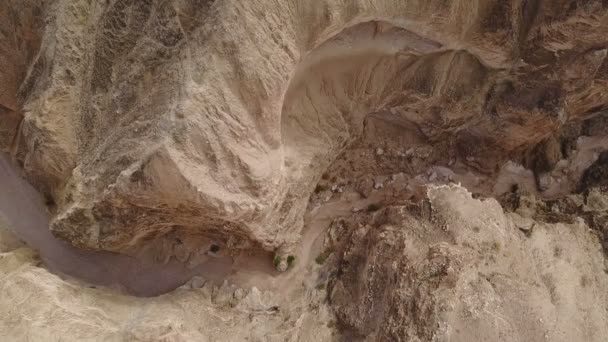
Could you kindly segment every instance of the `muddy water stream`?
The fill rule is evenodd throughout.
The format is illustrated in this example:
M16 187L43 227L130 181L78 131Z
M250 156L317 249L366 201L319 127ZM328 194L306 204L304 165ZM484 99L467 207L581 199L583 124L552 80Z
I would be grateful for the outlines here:
M141 296L153 296L168 292L183 284L195 275L201 275L208 279L220 280L228 275L232 268L232 260L228 258L213 259L190 269L176 260L172 260L165 264L150 263L128 256L107 252L82 251L54 237L49 230L49 215L39 193L20 176L18 171L6 154L0 153L0 213L5 219L14 234L34 249L38 250L43 261L48 269L54 273L68 275L99 286L118 287L131 294Z

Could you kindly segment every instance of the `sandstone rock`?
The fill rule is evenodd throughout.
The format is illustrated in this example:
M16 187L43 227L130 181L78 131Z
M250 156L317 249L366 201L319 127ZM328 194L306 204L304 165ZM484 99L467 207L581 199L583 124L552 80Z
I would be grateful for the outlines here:
M599 190L598 188L593 188L587 196L586 201L586 205L589 210L598 211L603 211L608 212L608 194Z
M383 188L384 187L384 183L383 183L382 179L381 179L375 178L377 179L374 179L373 189L378 190Z
M358 193L363 197L366 198L370 195L372 190L375 185L375 183L372 177L370 176L365 176L356 183L355 188Z
M416 218L406 207L388 207L383 214L384 220L371 225L359 225L360 229L353 229L342 246L338 247L339 269L329 288L330 301L346 334L367 341L471 341L482 340L505 341L569 341L574 340L603 341L608 317L604 308L597 308L594 303L604 302L608 296L608 276L604 271L604 259L597 240L584 223L546 225L537 221L533 233L528 236L520 232L517 226L532 223L533 219L505 215L495 200L474 200L466 190L459 187L442 186L429 188L429 197L435 217L430 220ZM439 222L447 222L451 228L447 234Z
M197 276L191 279L190 284L191 288L196 289L196 288L200 288L205 285L205 280L201 277Z
M548 189L553 185L555 181L553 177L549 174L544 174L538 177L538 186L540 191L544 191Z

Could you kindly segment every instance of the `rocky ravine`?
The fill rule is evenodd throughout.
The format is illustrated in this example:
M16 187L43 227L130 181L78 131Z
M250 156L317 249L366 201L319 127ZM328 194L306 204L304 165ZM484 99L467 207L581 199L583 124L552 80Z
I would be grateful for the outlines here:
M109 0L4 0L0 5L0 146L22 170L24 178L40 192L45 203L17 176L3 155L0 212L8 223L0 231L0 307L0 335L6 340L212 340L527 341L603 341L607 335L608 165L608 4L604 1L559 0L291 1ZM168 291L198 275L175 292L148 299L126 297L121 290L144 296ZM22 238L41 255L22 245Z
M80 247L136 254L148 240L170 235L169 239L193 240L192 254L213 242L229 249L259 248L282 253L299 241L308 196L332 161L362 132L366 115L387 113L404 127L402 136L416 135L432 143L451 141L458 145L459 157L487 173L495 172L508 156L516 155L559 134L565 125L599 115L608 101L606 49L607 16L603 1L389 1L246 1L32 1L4 1L3 44L12 52L2 59L3 85L2 147L17 155L28 177L53 205L52 233ZM172 243L160 243L158 255L176 255Z
M427 201L392 205L376 211L368 210L334 220L321 244L317 261L306 260L306 266L291 275L290 282L284 283L273 277L259 277L257 283L265 289L235 287L228 284L218 286L196 279L170 294L146 299L128 297L107 289L90 287L70 280L63 280L42 268L33 251L13 244L3 233L0 260L0 308L0 335L3 339L21 341L53 340L70 341L358 341L605 341L608 324L608 266L598 237L581 218L571 223L548 223L537 217L544 214L541 203L523 205L512 213L506 213L495 199L475 199L462 186L430 186ZM608 218L608 199L594 194L582 210ZM334 209L349 205L346 197L341 196L325 204ZM521 203L537 203L528 199Z

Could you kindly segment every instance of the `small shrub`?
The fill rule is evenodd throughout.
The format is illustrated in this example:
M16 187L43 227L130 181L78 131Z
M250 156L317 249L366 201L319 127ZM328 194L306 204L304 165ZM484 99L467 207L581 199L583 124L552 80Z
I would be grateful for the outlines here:
M287 264L290 269L295 261L296 257L293 255L289 255L287 258Z
M278 267L281 262L281 257L277 255L277 256L274 257L273 262L274 266L277 267Z
M492 244L492 248L496 253L500 252L501 248L501 246L500 242L496 241Z
M591 280L587 275L583 275L580 280L580 283L583 288L584 288L590 285L591 284Z
M558 246L555 246L554 249L554 254L553 252L554 257L558 258L562 256L563 252L563 251L562 247Z
M367 210L367 212L374 212L380 210L381 208L380 204L375 203L371 203L373 204L368 205Z
M318 194L319 193L324 191L328 189L328 187L323 185L320 185L320 184L316 186L314 192Z
M333 252L330 250L326 250L320 254L315 258L315 262L320 265L323 265L331 254Z

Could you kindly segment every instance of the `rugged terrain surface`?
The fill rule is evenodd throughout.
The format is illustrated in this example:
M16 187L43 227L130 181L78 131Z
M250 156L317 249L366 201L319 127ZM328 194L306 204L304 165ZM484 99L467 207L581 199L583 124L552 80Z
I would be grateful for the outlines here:
M6 228L0 229L0 308L0 338L10 340L211 340L327 341L332 340L405 341L603 341L608 334L608 195L608 2L599 0L409 0L285 0L217 1L196 0L6 0L0 3L0 215ZM155 298L132 298L167 292L185 283L181 289Z
M323 233L313 249L316 262L309 258L301 261L299 269L276 276L250 270L245 279L254 278L260 289L226 284L218 286L197 278L170 294L146 299L127 297L114 291L59 278L41 267L35 253L12 242L2 234L3 252L0 256L0 307L0 335L5 339L24 341L48 340L175 341L338 341L342 340L399 341L605 341L608 324L608 277L606 260L598 235L580 217L571 223L549 223L541 219L544 203L527 196L515 212L505 212L495 199L474 199L466 189L457 185L430 186L427 200L416 203L408 202L346 215L339 209L365 204L359 201L352 202L353 194L346 192L324 204L337 218L331 221L327 236ZM580 209L595 216L608 217L608 197L595 194ZM240 274L228 279L229 283L245 284Z
M134 254L151 238L194 240L191 254L214 243L230 249L260 248L281 254L299 241L308 196L332 161L363 131L367 117L385 117L400 133L403 148L419 139L436 146L450 143L455 157L486 173L496 172L507 158L531 150L533 167L543 172L560 157L552 154L547 161L533 157L572 135L563 128L598 115L608 101L608 68L605 39L608 29L603 1L402 1L382 0L345 3L338 1L108 1L58 1L5 1L2 6L5 17L2 43L11 51L2 58L2 105L1 141L21 162L28 177L53 206L52 233L78 246ZM181 247L163 241L156 254L174 256Z
M533 220L524 209L506 215L496 200L473 200L471 194L461 188L444 186L430 189L428 204L392 206L377 212L369 219L353 217L336 224L334 235L347 242L342 246L335 248L339 266L336 278L330 281L330 302L345 330L353 337L366 337L370 340L395 341L599 341L605 339L608 314L605 305L595 305L607 301L608 276L604 256L596 235L592 234L582 219L570 224L547 224ZM606 215L606 207L602 207L602 215Z

